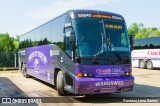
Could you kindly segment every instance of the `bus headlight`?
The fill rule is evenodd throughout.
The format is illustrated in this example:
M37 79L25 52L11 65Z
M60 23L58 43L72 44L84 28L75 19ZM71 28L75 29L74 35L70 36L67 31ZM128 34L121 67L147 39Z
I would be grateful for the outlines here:
M94 75L93 74L83 73L79 73L75 76L80 77L94 77Z

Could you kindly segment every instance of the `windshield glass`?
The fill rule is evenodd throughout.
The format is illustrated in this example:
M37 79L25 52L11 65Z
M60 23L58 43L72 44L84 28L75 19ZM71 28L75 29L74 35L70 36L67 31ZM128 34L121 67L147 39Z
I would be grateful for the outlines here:
M107 48L106 46L109 46L112 52L113 51L128 51L128 52L130 51L128 39L128 36L126 32L126 27L124 23L117 22L113 21L104 20L105 32L106 35L105 36L107 45L104 46Z
M76 51L77 56L82 57L90 56L94 56L101 52L116 51L125 51L129 52L130 49L129 48L128 37L126 31L126 27L124 23L115 21L108 21L107 19L101 20L103 19L76 19L72 22L74 23L74 28L76 35L76 40L77 38L76 44L77 46Z

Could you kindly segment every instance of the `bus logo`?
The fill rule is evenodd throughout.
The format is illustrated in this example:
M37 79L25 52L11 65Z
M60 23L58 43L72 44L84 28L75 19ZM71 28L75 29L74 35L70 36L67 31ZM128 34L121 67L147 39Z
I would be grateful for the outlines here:
M47 61L47 57L45 56L46 55L39 51L35 51L31 53L28 58L29 62L27 63L33 63L33 67L36 71L34 72L38 72L38 71L40 67L41 62L42 63L46 66Z
M100 74L103 73L120 73L121 72L121 68L117 68L113 69L97 69L96 72Z
M99 73L111 73L113 71L110 69L97 69L96 72Z
M34 67L37 71L39 68L39 60L37 59L35 59L34 63Z
M45 64L47 62L47 58L42 52L38 51L36 51L32 52L29 56L29 61L30 61L34 58L36 57L41 59L41 61L42 59Z

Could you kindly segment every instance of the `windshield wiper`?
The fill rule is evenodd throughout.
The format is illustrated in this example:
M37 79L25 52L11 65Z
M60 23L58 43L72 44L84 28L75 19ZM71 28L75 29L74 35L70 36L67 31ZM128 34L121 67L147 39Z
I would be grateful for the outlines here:
M101 33L102 42L101 43L99 48L92 61L92 63L94 63L96 58L99 54L104 52L103 47L104 42L103 33ZM101 52L101 50L102 50L102 51Z
M102 54L104 51L104 46L103 48L104 42L104 36L105 34L106 36L105 30L104 21L103 18L101 22L102 24L103 29L102 27L103 31L103 33L101 32L102 43L99 48L97 52L92 61L93 64L94 62L94 61L96 58L101 52L101 47L102 49ZM97 11L99 15L100 15L98 11ZM104 35L103 34L104 32Z

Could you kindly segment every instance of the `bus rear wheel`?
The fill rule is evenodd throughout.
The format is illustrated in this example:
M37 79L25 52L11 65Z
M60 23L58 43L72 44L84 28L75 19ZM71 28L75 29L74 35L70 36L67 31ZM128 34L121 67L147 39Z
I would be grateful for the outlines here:
M151 60L148 60L147 63L147 69L148 69L152 70L153 68L153 64Z
M146 64L144 60L140 60L139 63L139 68L144 69L146 68Z
M57 75L57 79L56 86L59 96L60 94L61 96L66 95L66 91L64 89L64 73L63 75L62 71L59 71Z
M27 73L26 64L23 64L22 67L21 72L22 70L22 73L25 78L29 78L30 77Z

